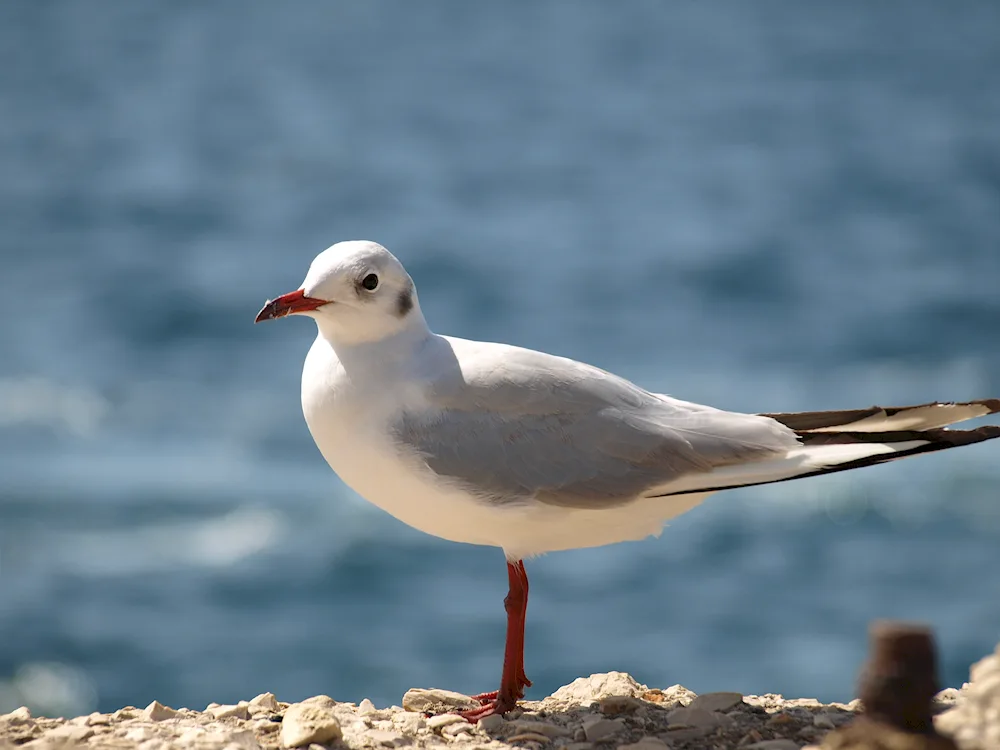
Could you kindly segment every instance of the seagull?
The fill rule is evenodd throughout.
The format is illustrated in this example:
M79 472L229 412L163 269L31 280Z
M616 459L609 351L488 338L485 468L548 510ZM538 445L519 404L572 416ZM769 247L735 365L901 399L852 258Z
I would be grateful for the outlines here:
M509 591L503 603L508 617L500 689L475 696L478 706L462 713L470 721L510 711L531 684L525 673L523 651L529 584L523 560L552 551L594 547L659 535L665 523L722 490L830 474L1000 437L1000 425L950 431L947 425L1000 412L1000 399L797 413L736 413L653 393L611 373L574 360L524 348L439 335L428 328L412 278L393 254L373 241L348 241L335 244L315 257L300 288L266 302L255 323L296 314L313 318L319 331L304 361L300 399L307 426L320 452L336 474L363 498L415 529L452 541L500 548L506 557Z

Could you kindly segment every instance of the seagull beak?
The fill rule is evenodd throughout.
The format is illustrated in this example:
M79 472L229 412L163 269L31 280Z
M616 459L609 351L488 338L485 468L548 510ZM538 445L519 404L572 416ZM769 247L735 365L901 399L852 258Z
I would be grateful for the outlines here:
M304 291L300 289L290 293L282 295L273 300L268 301L255 318L255 323L280 318L288 315L302 313L314 310L324 305L328 304L328 300L306 297Z

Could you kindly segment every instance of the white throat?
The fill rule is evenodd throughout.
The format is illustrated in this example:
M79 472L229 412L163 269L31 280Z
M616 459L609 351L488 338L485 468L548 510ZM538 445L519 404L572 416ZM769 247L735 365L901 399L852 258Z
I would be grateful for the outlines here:
M319 335L332 348L347 374L362 373L376 363L384 368L392 370L402 366L432 334L419 308L415 307L395 329L382 336L375 338L363 335L356 336L347 331L341 323L321 315L315 316Z
M404 317L397 318L347 306L340 306L335 302L330 304L334 309L328 312L323 307L310 315L316 322L320 335L336 348L366 344L373 344L415 334L425 335L428 331L428 326L418 305L414 305Z

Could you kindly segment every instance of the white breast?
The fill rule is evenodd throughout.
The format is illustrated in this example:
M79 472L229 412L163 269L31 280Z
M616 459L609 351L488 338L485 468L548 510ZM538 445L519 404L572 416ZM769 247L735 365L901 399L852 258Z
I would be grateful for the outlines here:
M375 375L358 383L349 378L330 346L318 338L307 357L303 373L302 390L303 413L316 445L330 466L346 484L365 499L405 523L426 533L454 541L495 546L501 546L489 531L494 527L498 510L480 504L463 492L435 484L429 470L403 458L391 441L387 428L401 393Z

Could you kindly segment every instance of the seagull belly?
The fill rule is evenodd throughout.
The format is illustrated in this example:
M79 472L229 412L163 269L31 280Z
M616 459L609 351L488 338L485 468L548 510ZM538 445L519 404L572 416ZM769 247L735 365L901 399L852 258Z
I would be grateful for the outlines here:
M500 510L479 503L457 488L432 483L430 476L398 455L387 439L382 439L377 431L320 429L312 429L317 446L329 465L348 486L366 500L406 524L426 533L452 541L501 547L493 533Z
M553 551L600 546L658 535L666 521L697 506L707 495L693 494L667 498L641 498L625 505L601 509L584 509L549 505L533 500L500 503L478 497L458 485L443 480L420 462L402 457L376 435L355 433L341 440L317 437L317 444L329 464L345 483L365 499L404 523L423 532L455 542L500 547L510 559L528 558Z

